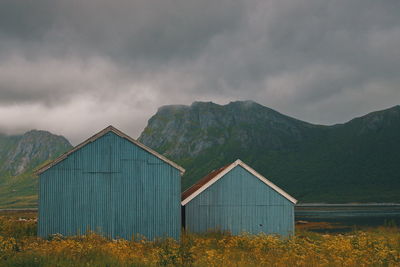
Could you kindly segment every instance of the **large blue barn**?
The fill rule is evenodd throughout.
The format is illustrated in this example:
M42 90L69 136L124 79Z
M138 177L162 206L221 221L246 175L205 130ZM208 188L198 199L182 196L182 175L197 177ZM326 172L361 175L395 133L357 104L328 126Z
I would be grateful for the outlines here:
M180 207L181 179L184 169L113 127L109 126L37 171L40 176L39 185L39 211L38 236L45 237L58 233L66 236L70 235L85 234L88 230L97 232L111 238L121 238L130 239L137 236L153 239L157 237L172 237L179 240L181 228Z
M200 180L182 194L182 202L185 228L191 232L201 233L210 230L218 230L229 231L233 234L239 234L243 232L254 234L262 232L269 234L277 234L286 236L294 233L294 206L298 201L241 161L238 160L233 163L214 171Z

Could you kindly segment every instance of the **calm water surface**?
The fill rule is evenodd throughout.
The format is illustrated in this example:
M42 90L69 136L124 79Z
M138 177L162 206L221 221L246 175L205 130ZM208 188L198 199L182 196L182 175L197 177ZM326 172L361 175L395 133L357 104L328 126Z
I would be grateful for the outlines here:
M363 227L389 226L393 226L395 225L400 226L400 204L394 204L391 203L387 204L300 204L295 207L295 221L312 222L324 222L335 223L344 226L341 228L351 229Z

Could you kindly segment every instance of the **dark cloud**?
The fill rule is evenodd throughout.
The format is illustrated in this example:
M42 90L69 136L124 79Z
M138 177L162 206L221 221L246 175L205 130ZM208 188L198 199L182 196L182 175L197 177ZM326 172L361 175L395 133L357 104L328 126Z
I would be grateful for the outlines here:
M257 1L211 0L202 1L182 0L117 0L113 1L43 0L12 1L0 0L0 112L7 113L7 118L0 119L0 126L10 132L37 126L69 135L75 141L106 124L117 124L135 136L144 128L146 119L154 113L158 106L166 104L188 104L196 100L211 100L222 103L238 99L252 99L282 112L307 121L327 124L345 121L357 115L399 104L400 34L400 2L396 0L376 1L369 0L331 1L303 0L294 1L282 0ZM48 117L47 123L35 118L24 119L23 112L29 112L40 118L49 113L63 118L64 122L59 122L55 116ZM75 125L74 131L66 129L65 121ZM89 128L78 130L79 126L90 124Z
M67 0L63 1L40 1L11 1L3 10L4 15L0 21L3 26L0 31L5 35L24 41L34 42L44 45L44 49L51 47L51 51L64 54L75 53L84 56L98 55L107 56L121 60L162 61L185 57L192 58L197 55L213 36L236 29L243 15L243 5L236 1L214 1L210 0L202 1L169 0L157 1L147 1L143 0L129 1L124 0L108 1L104 0L94 1Z

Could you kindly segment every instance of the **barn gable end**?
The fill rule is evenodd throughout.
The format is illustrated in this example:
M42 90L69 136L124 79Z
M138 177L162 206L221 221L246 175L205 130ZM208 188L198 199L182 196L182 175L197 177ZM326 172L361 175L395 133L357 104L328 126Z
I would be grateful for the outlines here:
M297 201L275 185L261 176L248 166L239 160L234 163L224 167L207 176L194 186L195 190L189 189L183 193L182 202L185 209L185 225L188 230L194 232L203 232L216 229L227 230L235 234L239 234L245 232L256 234L261 232L278 234L286 236L294 232L294 206Z
M134 236L143 236L150 239L158 237L172 237L178 239L180 234L180 179L183 169L175 164L135 141L133 142L119 131L112 127L108 127L98 134L84 142L40 170L39 216L38 235L44 237L53 234L71 235L84 234L89 230L98 232L111 238L123 238L130 239Z

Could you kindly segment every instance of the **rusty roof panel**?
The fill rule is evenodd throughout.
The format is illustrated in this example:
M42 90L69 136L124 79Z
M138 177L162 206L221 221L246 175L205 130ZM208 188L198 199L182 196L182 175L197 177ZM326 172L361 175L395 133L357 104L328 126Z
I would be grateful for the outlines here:
M232 164L229 164L225 166L215 170L210 173L206 176L202 178L196 183L182 193L181 199L182 201L184 200L195 192L204 185L215 177L224 170Z

